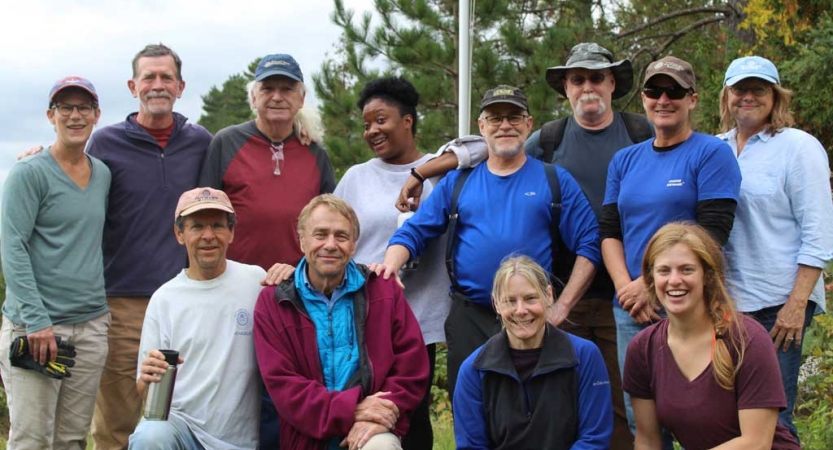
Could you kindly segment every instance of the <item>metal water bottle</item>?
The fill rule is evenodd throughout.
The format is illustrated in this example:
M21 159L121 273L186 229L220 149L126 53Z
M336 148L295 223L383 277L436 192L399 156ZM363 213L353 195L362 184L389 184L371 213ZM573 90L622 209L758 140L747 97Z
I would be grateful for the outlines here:
M399 228L409 219L415 214L413 211L407 211L399 214L397 218L397 228ZM414 257L403 265L402 270L413 270L417 268L419 263L419 257Z
M161 381L149 384L147 396L144 411L144 418L147 420L160 420L164 421L168 420L172 397L176 378L176 374L179 355L178 351L172 350L160 350L169 366L166 372L161 375Z

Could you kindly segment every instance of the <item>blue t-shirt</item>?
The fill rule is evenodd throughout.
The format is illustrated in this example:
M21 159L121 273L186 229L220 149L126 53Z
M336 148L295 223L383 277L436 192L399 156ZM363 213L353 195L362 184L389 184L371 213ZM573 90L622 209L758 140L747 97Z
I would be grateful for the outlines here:
M549 232L552 197L542 162L528 157L523 166L514 173L504 176L495 175L488 170L487 164L480 164L474 168L458 198L457 244L454 256L455 272L463 294L475 302L484 305L491 305L491 291L494 275L503 259L510 254L522 254L530 257L547 270L552 267L551 236ZM598 243L598 226L590 205L573 177L565 170L558 166L557 171L562 194L562 211L559 229L565 244L578 255L585 256L597 267L601 261ZM453 189L460 172L452 170L437 186L432 194L417 211L391 238L389 245L404 245L414 257L421 254L429 241L442 234L446 229Z
M685 142L669 151L655 151L653 147L654 138L627 148L617 153L609 166L604 204L618 204L626 263L632 279L640 276L643 255L649 241L656 231L667 223L675 221L695 221L697 203L704 200L729 199L738 200L741 178L739 167L730 147L724 142L713 136L695 132Z

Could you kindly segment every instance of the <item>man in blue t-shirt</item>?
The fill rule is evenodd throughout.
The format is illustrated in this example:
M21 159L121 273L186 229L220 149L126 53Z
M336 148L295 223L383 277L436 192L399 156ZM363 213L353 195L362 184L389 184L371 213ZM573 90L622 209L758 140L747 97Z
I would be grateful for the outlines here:
M523 254L531 257L543 267L552 267L552 258L550 226L552 196L542 162L528 157L523 146L534 124L522 90L509 86L499 86L488 91L482 100L478 125L488 147L488 161L473 168L457 200L457 223L449 238L453 249L454 285L451 294L453 301L445 326L448 345L448 388L452 395L459 366L467 356L500 330L500 324L491 305L491 289L494 275L501 261L508 255ZM587 289L601 261L598 243L598 226L591 207L578 184L566 170L557 167L561 192L562 211L558 228L567 247L577 255L571 276L549 315L550 322L560 323ZM384 262L377 270L388 278L410 259L420 255L430 241L444 233L448 225L454 187L462 172L454 171L444 178L415 214L391 237Z

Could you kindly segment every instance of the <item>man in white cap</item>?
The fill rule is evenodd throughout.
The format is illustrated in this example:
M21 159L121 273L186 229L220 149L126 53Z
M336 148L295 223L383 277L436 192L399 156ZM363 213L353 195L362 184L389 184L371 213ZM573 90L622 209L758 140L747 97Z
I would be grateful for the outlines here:
M59 80L51 89L46 114L56 133L56 141L43 152L23 159L13 167L5 183L2 206L2 265L7 287L0 338L0 371L6 391L10 415L9 449L85 448L100 378L107 354L110 318L105 293L101 245L111 173L101 161L84 153L85 146L100 116L99 101L94 87L88 80L73 76ZM77 351L74 367L71 360L73 345ZM71 378L67 367L73 367Z
M176 207L174 233L178 242L187 249L189 266L153 294L146 312L141 338L137 387L140 395L145 396L149 383L159 382L168 365L159 349L173 349L179 351L180 361L168 421L141 421L130 439L130 449L213 449L256 449L258 445L258 421L261 391L253 340L253 309L266 273L259 267L226 260L227 246L233 241L236 218L231 202L224 192L208 188L196 188L182 194Z

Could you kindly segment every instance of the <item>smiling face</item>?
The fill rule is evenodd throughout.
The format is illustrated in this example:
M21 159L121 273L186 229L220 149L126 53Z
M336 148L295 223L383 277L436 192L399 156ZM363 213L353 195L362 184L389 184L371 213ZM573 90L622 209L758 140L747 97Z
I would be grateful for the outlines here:
M612 95L615 88L615 79L609 69L600 70L580 69L570 69L565 75L563 82L565 93L570 102L575 118L580 124L598 122L599 118L612 113L610 107L612 100Z
M531 349L541 347L545 333L547 305L551 303L552 293L551 286L544 292L537 288L524 276L520 274L513 274L507 281L500 298L495 301L496 310L500 316L506 330L510 347L516 349Z
M174 229L177 241L186 247L189 260L188 276L192 279L201 280L207 280L215 278L225 272L226 262L226 252L230 243L233 242L234 232L229 227L227 212L214 209L206 209L195 212L184 217L182 230L175 225Z
M258 83L253 92L253 101L257 114L258 120L264 121L271 124L283 124L292 122L298 112L304 105L305 94L302 83L284 76L277 75L269 77Z
M403 116L397 107L379 98L373 98L365 104L362 112L364 125L364 138L377 157L390 164L406 164L412 162L414 156L419 157L419 153L414 145L412 128L413 124L413 117L408 114Z
M752 77L740 81L726 89L730 111L738 126L747 129L762 129L768 124L774 103L774 94L771 83L761 79Z
M327 294L340 283L344 276L346 268L355 251L356 234L349 219L326 205L319 205L314 208L305 220L304 227L300 234L300 246L305 255L308 266L307 274L311 283L319 290Z
M696 106L698 98L698 93L688 93L682 98L677 100L669 98L667 94L663 92L659 98L655 99L650 98L643 91L641 95L644 108L648 119L654 126L658 135L678 133L682 130L690 129L690 116ZM672 78L666 75L656 75L645 82L645 88L651 88L655 87L662 88L676 86L680 88L677 82Z
M523 152L524 144L533 126L533 119L525 109L508 103L499 103L488 106L483 112L478 120L480 132L487 142L489 154L503 158L514 158ZM519 125L512 125L507 118L503 119L499 125L492 125L488 123L488 118L497 116L525 116Z
M150 57L142 57L138 59L135 78L128 81L128 86L134 97L139 99L140 103L139 113L144 116L167 116L172 114L174 105L177 99L180 98L185 87L185 82L180 79L174 58L169 55Z
M55 95L52 102L54 107L47 110L47 117L54 126L56 133L56 143L66 148L84 148L84 147L100 117L100 110L94 104L93 98L88 94L80 89L74 88L67 88ZM59 111L57 106L75 106L67 117ZM92 111L85 115L78 111L93 106Z
M679 316L697 314L706 314L706 305L704 299L704 288L705 278L703 266L696 254L685 243L678 243L661 252L655 257L652 269L656 296L661 304L665 309L669 316Z

